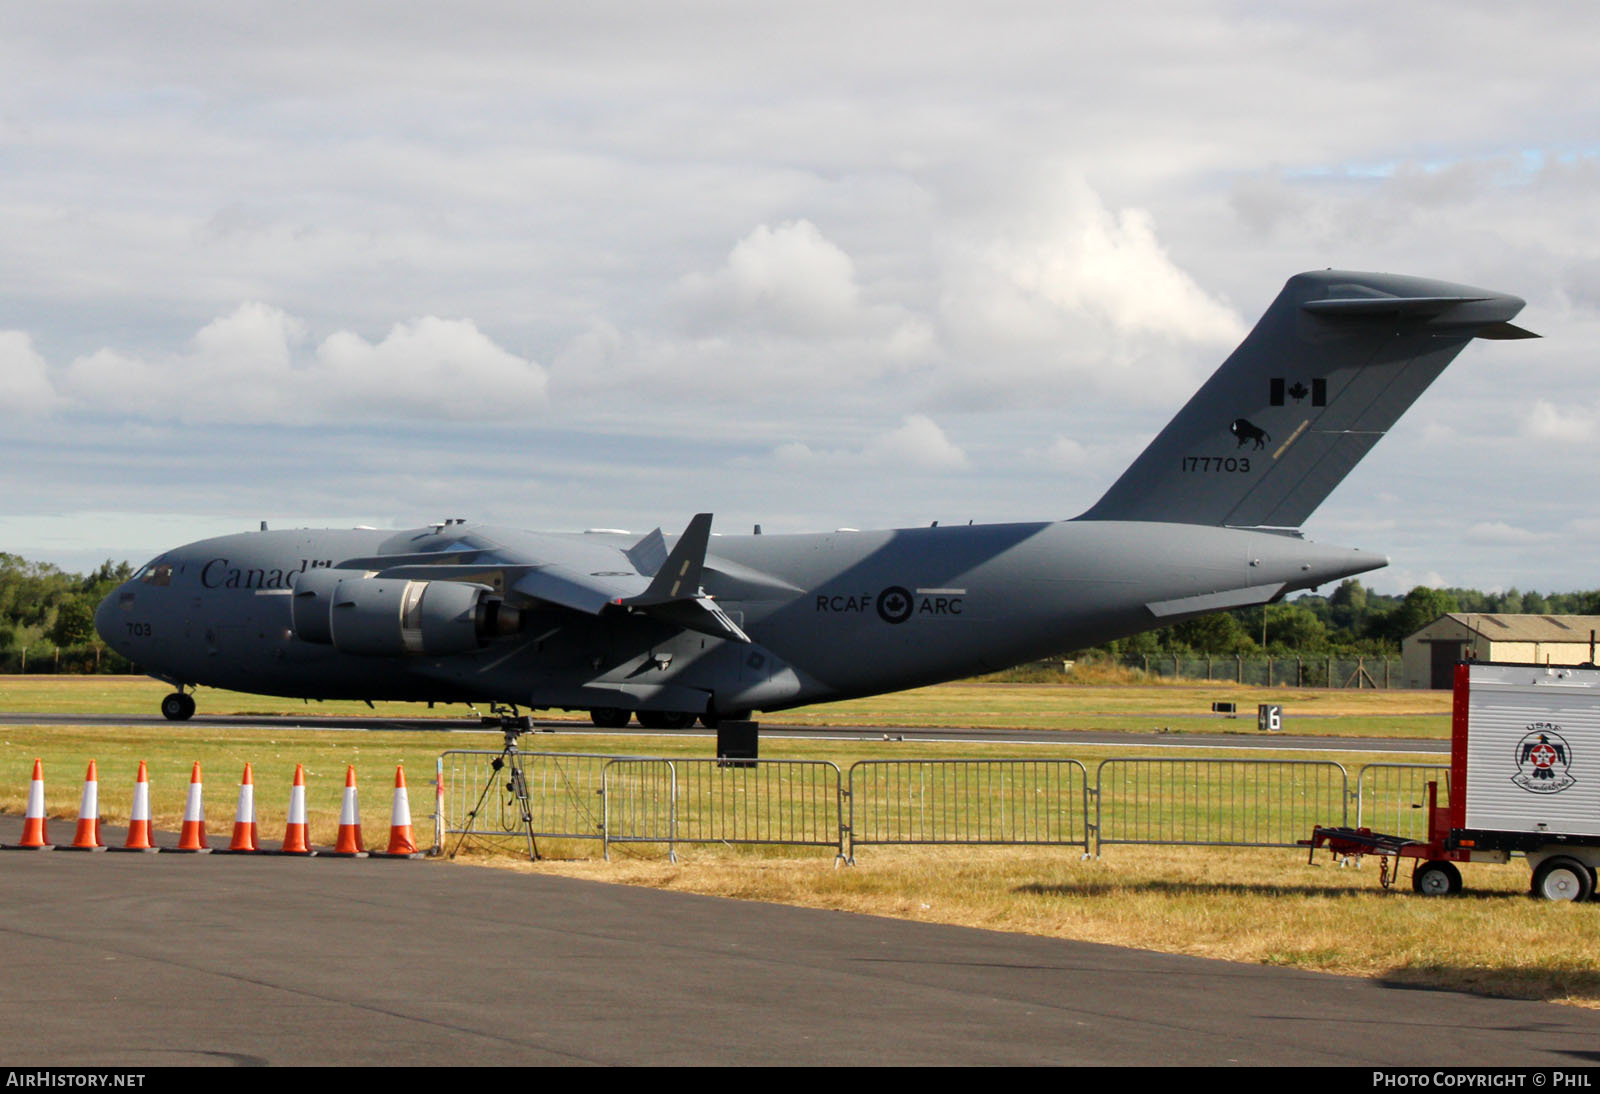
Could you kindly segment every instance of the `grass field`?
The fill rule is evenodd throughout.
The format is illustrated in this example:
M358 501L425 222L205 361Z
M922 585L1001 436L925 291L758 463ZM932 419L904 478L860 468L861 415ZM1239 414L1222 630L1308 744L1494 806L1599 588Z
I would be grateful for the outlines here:
M1449 729L1449 693L1433 691L1257 688L1224 683L1123 686L1052 684L955 683L845 702L821 704L767 716L767 720L786 724L1119 730L1255 734L1255 707L1260 703L1282 704L1287 732L1333 736L1391 736L1445 739ZM54 713L152 713L170 687L144 677L82 676L0 676L0 710ZM473 716L463 705L433 707L412 703L376 703L375 710L355 701L307 702L202 688L195 693L200 714L371 715L410 718L434 716L458 721ZM1242 715L1236 719L1209 713L1213 700L1234 701ZM587 721L585 713L540 712L539 717Z
M863 847L853 867L835 867L832 854L780 847L680 846L676 865L656 845L614 847L607 863L595 842L540 840L541 862L519 860L516 846L472 845L464 858L504 868L1023 932L1600 1007L1600 904L1553 904L1529 899L1526 866L1466 865L1463 897L1426 899L1410 894L1408 871L1395 892L1380 889L1376 859L1350 870L1288 850L1112 846L1096 861L1069 850L959 847ZM436 756L446 749L499 748L499 733L215 729L191 724L112 728L15 726L0 728L0 810L21 812L34 756L44 759L53 838L69 837L87 760L98 760L102 814L110 825L125 822L137 762L149 762L157 828L177 829L192 763L203 762L212 843L226 842L240 769L254 764L258 816L264 837L280 836L294 764L306 766L314 844L332 843L346 763L357 765L368 844L380 844L388 823L389 789L396 763L407 767L419 838L426 839ZM1415 719L1423 736L1444 736L1448 698L1434 693L1264 691L1227 685L1082 688L1057 685L961 684L800 712L813 723L1047 725L1071 728L1181 727L1177 715L1229 697L1250 711L1258 700L1283 702L1294 731L1343 733ZM166 688L153 682L107 678L12 678L0 678L0 704L10 710L105 712L152 710ZM844 767L856 759L985 755L1071 756L1091 766L1108 756L1138 754L1138 747L994 746L788 741L774 737L762 740L763 757L827 759ZM607 752L704 757L708 741L644 735L603 740ZM302 703L201 691L202 712L304 711ZM524 737L526 750L589 751L601 743L591 736L557 732ZM369 713L362 704L319 704L318 713ZM423 708L392 704L383 713L416 718ZM1368 758L1354 751L1336 755L1352 771ZM1297 710L1329 716L1292 721ZM1223 720L1194 719L1214 731Z

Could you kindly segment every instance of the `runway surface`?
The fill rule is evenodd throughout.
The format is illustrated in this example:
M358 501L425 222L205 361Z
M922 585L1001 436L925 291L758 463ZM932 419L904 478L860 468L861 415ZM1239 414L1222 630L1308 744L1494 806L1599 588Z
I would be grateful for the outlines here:
M436 862L55 853L0 853L0 937L9 984L0 999L0 1055L9 1065L140 1066L208 1064L463 1065L799 1064L1590 1065L1600 1060L1600 1012L1382 985L1378 982L1022 936L648 890ZM16 840L21 821L4 817L0 839Z
M1387 754L1448 754L1449 741L1411 738L1348 738L1281 733L1165 733L1108 730L992 729L937 727L799 726L762 722L761 736L829 740L876 741L934 741L947 743L1103 746L1149 750L1225 749L1249 751L1336 751ZM339 717L310 715L198 715L181 725L230 729L313 729L357 732L372 731L486 732L476 721L436 718ZM540 733L580 734L597 738L612 736L716 739L713 730L649 731L636 726L621 730L600 729L582 721L535 720L521 747L535 752ZM174 725L157 714L76 714L0 712L0 725L51 725L156 726Z

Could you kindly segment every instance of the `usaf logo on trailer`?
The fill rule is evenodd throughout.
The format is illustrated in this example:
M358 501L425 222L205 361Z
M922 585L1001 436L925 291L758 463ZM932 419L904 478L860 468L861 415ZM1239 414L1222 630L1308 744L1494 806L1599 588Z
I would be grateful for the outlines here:
M1552 723L1539 722L1527 726L1527 732L1515 745L1515 761L1519 772L1510 779L1514 784L1527 791L1540 794L1551 794L1563 791L1574 785L1575 780L1570 774L1572 755L1570 748L1558 732L1560 727Z

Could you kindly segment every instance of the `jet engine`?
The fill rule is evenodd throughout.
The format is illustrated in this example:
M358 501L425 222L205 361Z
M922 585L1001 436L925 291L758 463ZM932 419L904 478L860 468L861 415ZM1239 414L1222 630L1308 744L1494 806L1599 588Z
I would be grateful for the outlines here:
M295 635L306 642L332 645L341 652L366 656L395 656L409 654L446 655L468 652L483 647L492 638L515 633L520 623L519 614L486 586L452 581L423 581L369 576L358 570L324 569L305 571L297 579L292 600L292 625Z

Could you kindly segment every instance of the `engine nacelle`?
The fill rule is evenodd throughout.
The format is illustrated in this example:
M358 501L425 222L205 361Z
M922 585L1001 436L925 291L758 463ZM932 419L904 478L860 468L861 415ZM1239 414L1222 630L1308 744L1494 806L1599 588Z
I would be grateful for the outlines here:
M420 581L403 578L368 577L362 571L324 569L304 571L297 580L292 601L292 624L295 635L305 641L332 645L341 652L362 656L449 655L480 649L493 637L516 632L519 616L486 586L450 581Z

